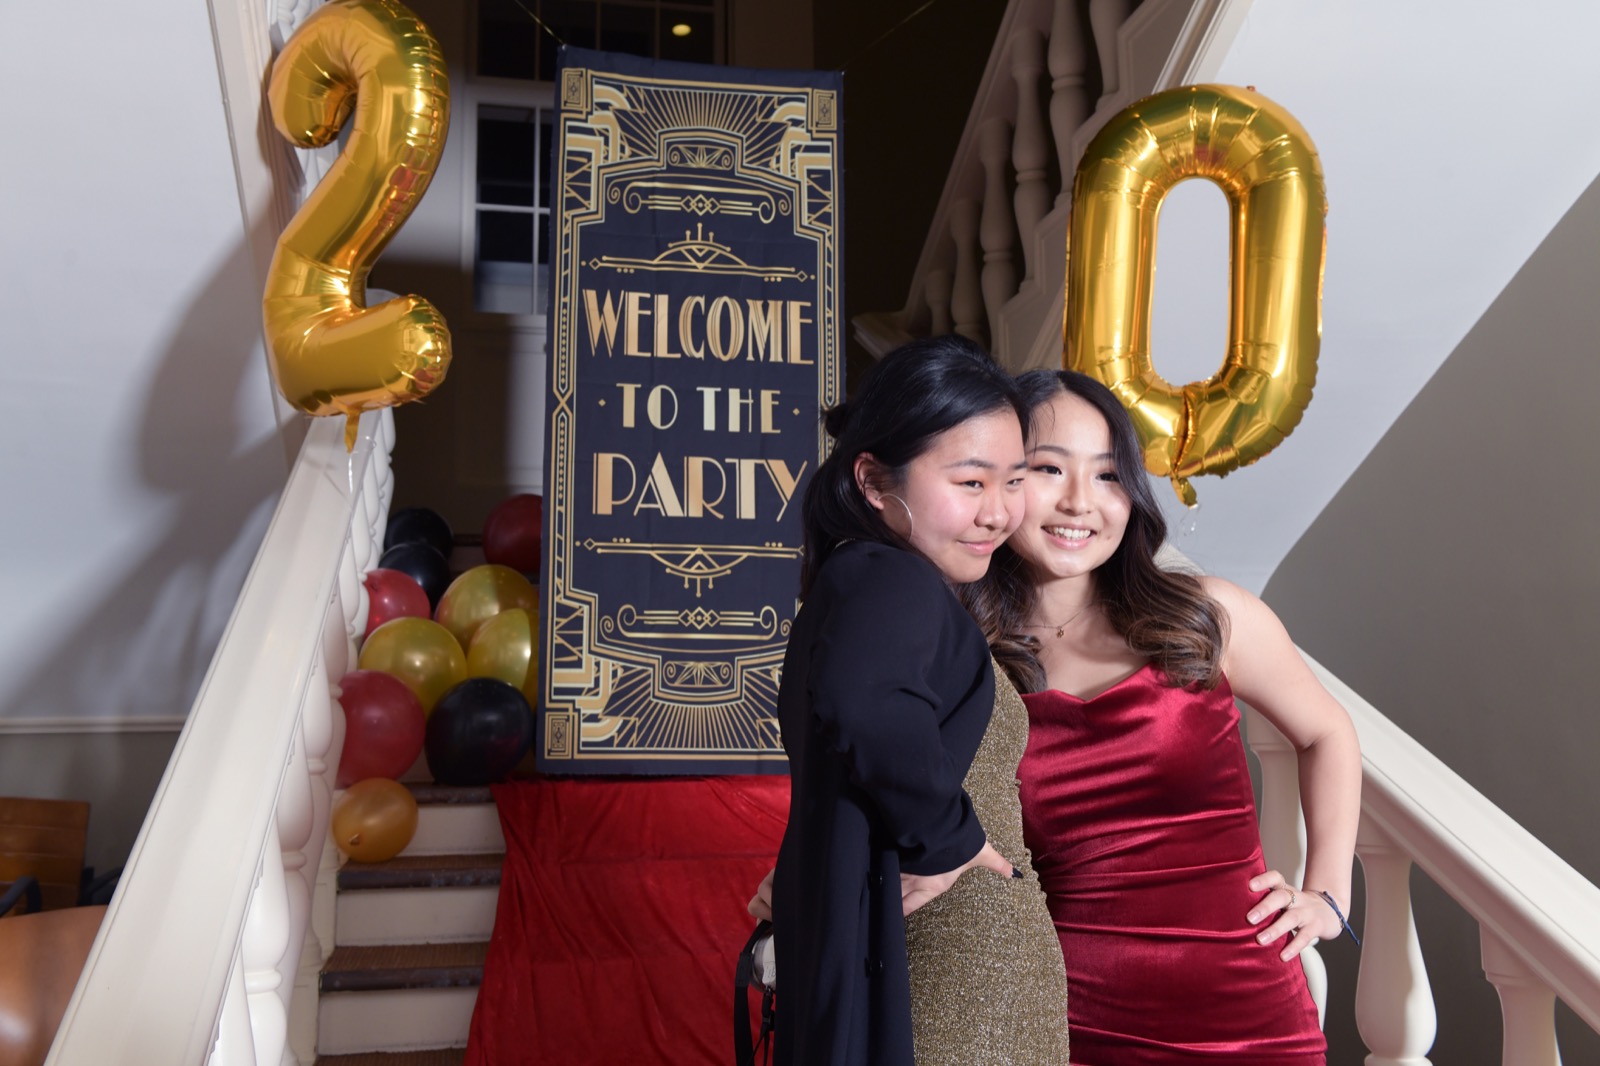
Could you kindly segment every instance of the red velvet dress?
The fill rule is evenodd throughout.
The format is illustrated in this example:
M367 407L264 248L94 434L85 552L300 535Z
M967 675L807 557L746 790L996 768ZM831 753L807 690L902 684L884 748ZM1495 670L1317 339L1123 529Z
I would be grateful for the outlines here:
M1071 1055L1074 1066L1131 1066L1199 1062L1254 1066L1324 1063L1325 1045L1300 963L1278 959L1286 940L1260 945L1245 916L1259 897L1247 883L1265 870L1237 709L1226 680L1210 693L1167 687L1157 671L1149 666L1088 701L1054 690L1024 696L1030 719L1029 743L1019 769L1025 835L1061 941L1068 976Z

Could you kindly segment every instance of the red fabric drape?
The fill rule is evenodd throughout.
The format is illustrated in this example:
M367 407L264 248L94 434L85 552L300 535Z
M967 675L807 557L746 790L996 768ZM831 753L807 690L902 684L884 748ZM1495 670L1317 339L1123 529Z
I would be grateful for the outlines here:
M675 1066L729 1063L732 1058L732 990L736 958L753 925L744 907L775 858L788 812L788 777L744 777L535 779L493 787L507 848L496 921L469 1036L467 1066L628 1064Z

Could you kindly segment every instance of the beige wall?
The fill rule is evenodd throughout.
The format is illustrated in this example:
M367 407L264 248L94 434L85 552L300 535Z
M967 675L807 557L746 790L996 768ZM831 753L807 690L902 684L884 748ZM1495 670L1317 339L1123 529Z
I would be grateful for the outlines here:
M175 728L152 731L73 732L7 735L0 739L0 794L87 801L90 805L85 861L99 876L125 863L144 820L149 803L172 755L178 734Z
M1579 199L1288 555L1264 589L1299 644L1590 879L1600 881L1595 764L1600 754L1600 708L1590 676L1600 635L1600 441L1595 403L1600 383L1600 181ZM1443 1022L1434 1062L1498 1063L1498 1005L1492 988L1480 978L1476 925L1418 873L1418 922ZM1567 1062L1600 1062L1600 1040L1566 1014L1561 1033ZM1329 1018L1330 1039L1350 1035L1348 995ZM1347 1043L1329 1062L1358 1062L1356 1049ZM1355 956L1334 951L1333 958L1348 977ZM1487 213L1460 221L1468 227L1493 226Z

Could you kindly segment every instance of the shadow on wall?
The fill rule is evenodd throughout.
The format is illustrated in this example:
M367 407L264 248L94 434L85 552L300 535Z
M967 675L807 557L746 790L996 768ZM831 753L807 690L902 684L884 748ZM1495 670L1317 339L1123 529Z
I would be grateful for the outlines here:
M262 356L258 288L246 245L241 241L175 319L180 323L148 379L146 395L121 436L133 450L128 491L166 501L167 517L151 526L140 551L124 560L97 602L80 604L81 618L13 689L6 716L74 721L182 716L189 711L286 480L285 438L300 439L303 429L273 426L274 397ZM21 735L6 738L0 769L7 793L86 799L92 803L87 861L101 869L123 863L177 737L160 730L140 733Z
M1600 530L1600 495L1594 491L1592 398L1600 384L1600 364L1594 357L1600 309L1592 294L1600 255L1599 178L1576 201L1280 564L1263 593L1302 646L1590 881L1600 881L1600 838L1594 833L1594 758L1600 747L1600 718L1594 714L1593 649L1600 638L1600 568L1595 567L1595 533ZM1413 877L1418 929L1441 1020L1433 1060L1446 1063L1498 1062L1500 1015L1495 992L1482 975L1476 922L1419 873ZM1562 1006L1557 1026L1566 1062L1600 1062L1600 1037ZM1337 1048L1356 1048L1352 1012L1329 1019L1330 1040Z

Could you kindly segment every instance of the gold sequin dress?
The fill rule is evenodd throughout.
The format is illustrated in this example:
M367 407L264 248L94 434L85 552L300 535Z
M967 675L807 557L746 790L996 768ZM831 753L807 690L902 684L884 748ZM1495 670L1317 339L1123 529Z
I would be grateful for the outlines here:
M1022 880L1005 880L986 870L970 870L948 891L912 914L906 921L916 1066L1065 1066L1068 1060L1067 984L1059 940L1023 839L1017 772L1028 739L1027 709L1002 669L997 666L994 714L963 783L991 843L1023 872Z

